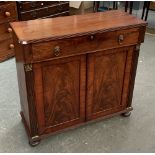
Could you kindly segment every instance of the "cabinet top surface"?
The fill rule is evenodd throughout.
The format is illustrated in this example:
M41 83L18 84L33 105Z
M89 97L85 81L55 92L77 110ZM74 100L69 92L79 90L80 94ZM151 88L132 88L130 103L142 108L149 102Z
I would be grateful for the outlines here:
M41 41L49 39L57 39L75 36L89 34L103 31L108 31L117 30L123 28L127 28L141 26L146 26L147 24L146 22L132 15L129 15L128 13L116 10L113 10L113 11L90 13L83 15L77 15L62 17L53 18L41 19L32 20L19 22L14 22L10 23L10 24L18 38L19 42L23 44L26 44L38 41Z

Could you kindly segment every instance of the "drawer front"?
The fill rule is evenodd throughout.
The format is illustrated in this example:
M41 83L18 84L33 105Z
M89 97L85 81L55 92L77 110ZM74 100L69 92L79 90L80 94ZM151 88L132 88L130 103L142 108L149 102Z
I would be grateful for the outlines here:
M0 34L1 38L0 36L0 41L5 40L6 40L12 37L12 29L9 25L9 23L2 23L4 24L0 24Z
M6 5L12 3L11 1L1 1L0 4L0 8L2 5Z
M10 49L9 50L1 51L0 52L0 62L2 62L14 56L15 54L14 55L14 50Z
M47 6L62 3L58 1L32 1L30 2L17 2L18 6L18 9L21 11L28 11L40 8Z
M49 41L42 43L38 43L32 44L32 48L33 60L36 61L52 58L60 57L78 54L86 53L90 52L94 52L98 50L102 50L114 48L131 45L138 43L139 37L139 30L138 28L134 28L132 29L124 30L111 32L99 33L92 35L83 36L79 37L66 39L53 41Z
M0 23L11 21L15 19L17 19L17 15L16 4L15 3L11 3L9 4L0 6Z
M63 3L60 5L54 5L47 7L39 9L37 9L33 11L25 12L21 13L20 17L22 21L23 20L30 20L38 18L40 18L48 16L59 13L69 10L69 4L68 2L66 3L67 2Z
M0 62L1 62L13 56L14 56L14 47L12 39L9 39L1 42L0 40Z
M0 42L0 51L4 51L12 49L14 49L14 46L12 38L10 39L4 40Z

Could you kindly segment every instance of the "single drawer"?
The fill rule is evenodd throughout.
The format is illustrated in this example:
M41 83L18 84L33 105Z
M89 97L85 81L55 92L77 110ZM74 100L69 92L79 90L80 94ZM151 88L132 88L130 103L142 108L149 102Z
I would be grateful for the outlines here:
M69 10L69 4L68 2L64 2L65 3L61 3L59 6L59 4L57 5L53 5L39 9L36 9L32 11L23 12L20 14L20 18L22 18L19 20L30 20L38 18L42 18L46 16L48 16L59 13Z
M14 47L13 40L11 39L6 39L8 40L0 41L0 62L1 62L13 56L14 56Z
M11 1L1 1L0 4L0 6L5 5L12 3Z
M51 5L60 3L62 2L56 1L30 1L28 2L17 2L18 6L18 9L21 11L28 11L40 8Z
M7 40L0 41L0 51L11 50L9 49L14 49L14 46L12 38L11 39L7 39Z
M48 16L42 18L50 18L58 17L62 16L60 17L64 16L68 16L69 15L69 11L64 11L66 12L63 12L55 14Z
M0 41L5 40L6 40L12 37L12 29L9 25L9 23L2 23L4 24L0 24L0 34L1 38L0 36Z
M2 23L14 20L15 19L17 19L17 14L16 5L15 1L14 4L12 1L12 3L4 5L1 5L0 8L0 23Z
M38 43L32 44L32 50L33 60L35 61L44 60L46 59L60 57L72 55L85 53L94 52L98 50L102 50L114 48L131 45L138 43L139 37L139 30L138 28L134 28L132 29L117 31L110 32L98 33L90 35L75 37L67 39L43 42L44 43Z

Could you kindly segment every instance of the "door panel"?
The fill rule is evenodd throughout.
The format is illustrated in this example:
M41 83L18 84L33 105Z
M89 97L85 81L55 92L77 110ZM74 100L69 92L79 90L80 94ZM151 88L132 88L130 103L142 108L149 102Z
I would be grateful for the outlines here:
M36 98L37 102L36 103L38 108L37 110L39 122L39 126L40 132L48 133L49 132L61 129L68 126L82 122L85 120L85 81L86 75L85 71L86 67L85 65L86 59L85 61L85 56L75 56L77 57L72 57L56 60L45 62L40 63L34 65L35 82Z
M130 64L127 65L126 63L128 59L128 51L131 51L127 48L122 48L118 49L103 51L96 53L92 54L88 54L87 65L87 99L86 97L87 105L86 113L87 115L87 120L95 119L95 118L103 116L114 113L115 112L121 111L124 106L126 102L127 94L126 96L128 90L123 88L124 82L124 78L126 78L126 86L127 86L130 76L126 77L125 75L126 71L126 66L128 66L127 70L130 70L131 62L132 61L128 61ZM122 96L124 97L122 103Z

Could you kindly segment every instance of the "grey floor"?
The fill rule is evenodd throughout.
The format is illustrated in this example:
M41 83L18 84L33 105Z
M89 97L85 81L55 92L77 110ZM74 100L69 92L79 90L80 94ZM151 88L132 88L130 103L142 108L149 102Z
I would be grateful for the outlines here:
M155 37L148 35L146 35L145 43L141 47L141 51L139 60L134 93L133 102L133 107L134 109L131 116L129 118L125 118L118 116L108 119L87 125L82 127L49 137L43 140L38 146L33 148L28 145L27 137L23 126L21 120L19 113L20 110L17 80L15 65L15 60L13 59L7 61L0 64L0 152L155 152Z

